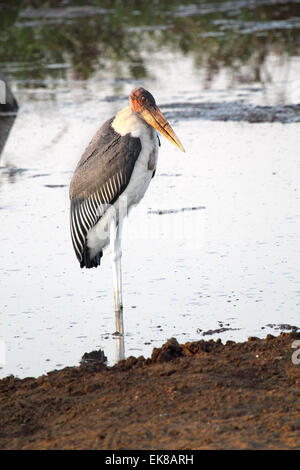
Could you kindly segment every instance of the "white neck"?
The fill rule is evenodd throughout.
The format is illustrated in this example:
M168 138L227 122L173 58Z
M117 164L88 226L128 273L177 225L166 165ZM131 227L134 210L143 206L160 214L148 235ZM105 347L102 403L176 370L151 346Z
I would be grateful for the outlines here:
M114 130L118 133L123 136L129 133L134 137L140 137L141 133L149 126L138 114L134 112L130 106L125 107L125 108L118 112L116 116L111 125Z

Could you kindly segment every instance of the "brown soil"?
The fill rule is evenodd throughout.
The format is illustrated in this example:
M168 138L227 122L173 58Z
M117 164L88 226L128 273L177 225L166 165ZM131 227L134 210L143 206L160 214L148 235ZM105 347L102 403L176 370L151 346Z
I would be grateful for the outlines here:
M51 372L36 379L28 378L21 380L10 376L0 381L0 447L7 449L300 449L300 366L291 361L293 340L300 339L300 333L281 333L279 337L268 336L264 339L251 338L245 343L202 341L180 345L173 338L159 349L154 349L150 359L132 357L111 368L98 364L88 364Z

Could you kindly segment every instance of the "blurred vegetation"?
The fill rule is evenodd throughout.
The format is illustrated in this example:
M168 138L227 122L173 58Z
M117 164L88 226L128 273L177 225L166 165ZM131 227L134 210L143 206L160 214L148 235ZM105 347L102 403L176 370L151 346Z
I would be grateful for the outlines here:
M0 0L0 66L10 78L31 81L40 84L47 78L64 78L69 74L74 79L83 80L88 78L96 71L108 70L111 76L120 79L124 78L141 79L147 77L150 72L147 68L147 56L155 51L172 51L193 57L195 65L205 70L207 85L223 66L230 67L236 80L248 82L261 80L261 67L271 52L283 56L300 55L300 3L293 1L259 0L250 2L221 0L191 2L183 0L147 0L95 0L87 2L73 0L69 1L16 0L12 2ZM248 65L246 73L243 66Z

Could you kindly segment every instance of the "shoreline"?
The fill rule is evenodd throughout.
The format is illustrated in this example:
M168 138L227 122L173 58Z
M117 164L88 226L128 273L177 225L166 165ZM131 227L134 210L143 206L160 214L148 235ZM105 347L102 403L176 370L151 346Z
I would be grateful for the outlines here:
M190 342L180 345L173 337L160 348L154 348L150 359L130 357L116 365L109 367L101 363L88 363L53 371L37 378L20 379L10 376L0 380L0 449L233 449L300 449L300 364L293 363L292 357L300 362L300 353L291 347L295 341L300 341L300 333L282 333L276 337L269 335L264 339L250 337L247 342L237 343L228 340L225 345L219 340Z

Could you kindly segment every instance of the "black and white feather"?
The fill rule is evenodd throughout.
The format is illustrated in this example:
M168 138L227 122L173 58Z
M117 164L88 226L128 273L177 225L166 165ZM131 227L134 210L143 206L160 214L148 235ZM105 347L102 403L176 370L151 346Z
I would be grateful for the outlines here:
M146 128L143 122L139 123L141 132L135 132L140 136L136 137L127 132L123 135L115 130L114 125L117 119L113 118L105 123L95 135L79 161L70 186L70 197L71 201L70 218L71 235L74 249L81 267L91 268L99 265L102 255L102 247L100 242L94 247L95 230L100 220L105 219L105 215L129 185L137 160L143 158L142 143L147 144L147 137L152 146L155 139L156 143L154 159L148 148L146 173L151 173L150 180L155 171L157 155L158 142L153 132ZM149 184L148 179L140 182L144 187L143 194ZM132 192L138 191L131 182ZM140 177L139 167L134 173ZM131 197L133 203L137 202Z

